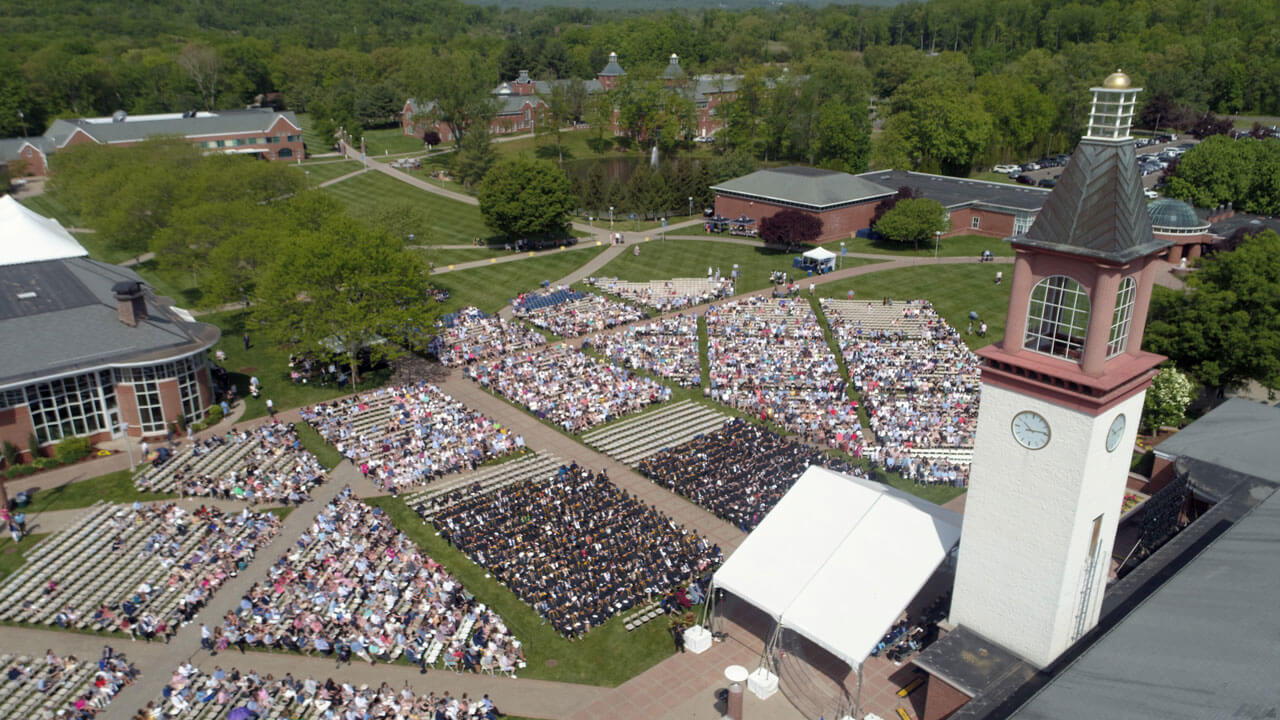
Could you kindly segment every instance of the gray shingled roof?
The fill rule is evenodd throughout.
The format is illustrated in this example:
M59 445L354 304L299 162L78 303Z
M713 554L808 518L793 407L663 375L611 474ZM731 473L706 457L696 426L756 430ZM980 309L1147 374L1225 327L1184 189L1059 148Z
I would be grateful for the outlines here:
M1015 720L1059 720L1112 717L1170 720L1213 718L1274 718L1280 699L1277 689L1277 670L1280 666L1280 612L1274 611L1280 587L1280 492L1274 493L1226 531L1012 715ZM1275 435L1260 441L1275 453Z
M598 74L598 76L623 76L627 74L622 68L617 61L617 57L615 53L611 53L609 62L606 65Z
M151 137L167 135L190 136L261 132L266 131L282 116L297 128L299 122L291 111L278 112L267 108L254 108L237 110L202 112L195 117L184 118L179 114L132 117L123 122L112 122L108 119L56 120L44 134L60 146L77 130L81 130L100 143L140 141Z
M857 176L896 190L904 186L912 188L920 196L935 200L949 209L973 205L987 205L1031 212L1040 211L1049 196L1049 191L1043 188L897 170L883 170L863 173Z
M1132 144L1084 140L1078 146L1032 227L1017 242L1039 247L1123 263L1168 248L1172 242L1155 239L1153 235Z
M20 152L25 145L29 144L47 154L52 150L53 144L51 140L43 136L35 136L26 138L0 138L0 162L9 162L21 158Z
M894 190L861 177L846 173L801 166L789 166L762 170L712 186L711 190L727 194L796 205L820 210L894 194Z
M159 303L149 289L145 293L150 318L131 328L120 322L112 286L121 281L143 282L132 270L84 258L74 258L0 267L0 293L19 287L46 299L26 306L6 301L6 311L0 321L0 334L9 341L0 344L0 387L25 382L38 378L82 371L115 363L158 361L195 352L213 345L221 334L213 325L185 322Z

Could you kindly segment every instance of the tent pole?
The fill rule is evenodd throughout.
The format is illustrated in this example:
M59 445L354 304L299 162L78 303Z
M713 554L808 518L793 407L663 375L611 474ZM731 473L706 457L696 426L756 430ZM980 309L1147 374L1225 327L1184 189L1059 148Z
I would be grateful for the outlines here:
M713 621L714 623L715 595L715 584L709 585L708 594L703 609L701 622L699 624L705 625L714 632Z
M857 720L861 715L861 698L863 687L863 663L859 663L857 672L858 678L858 688L856 696L854 718Z

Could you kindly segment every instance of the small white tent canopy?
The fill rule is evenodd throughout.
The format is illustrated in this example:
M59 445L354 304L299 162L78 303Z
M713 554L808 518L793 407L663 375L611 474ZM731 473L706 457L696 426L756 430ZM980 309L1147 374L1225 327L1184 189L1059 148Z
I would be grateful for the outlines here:
M769 613L784 628L795 631L857 669L960 540L961 515L881 484L812 465L713 576L713 584Z
M826 271L833 270L836 264L837 255L823 248L819 247L805 252L802 256L804 258L803 262L805 266L820 268Z
M10 265L87 256L87 250L54 219L46 218L23 206L10 195L0 196L0 265Z

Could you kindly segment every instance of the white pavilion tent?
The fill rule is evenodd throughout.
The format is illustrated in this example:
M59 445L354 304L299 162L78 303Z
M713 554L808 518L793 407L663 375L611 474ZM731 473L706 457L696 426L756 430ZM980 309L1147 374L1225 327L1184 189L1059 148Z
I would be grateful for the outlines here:
M0 265L12 265L58 259L88 256L88 251L54 219L44 217L25 207L10 195L0 196Z
M817 247L805 252L802 256L806 259L806 264L818 267L824 267L828 270L834 269L837 256L836 254L821 247Z
M777 623L775 634L786 629L800 634L857 670L959 541L961 515L880 483L864 480L812 465L713 576L713 584L768 613Z

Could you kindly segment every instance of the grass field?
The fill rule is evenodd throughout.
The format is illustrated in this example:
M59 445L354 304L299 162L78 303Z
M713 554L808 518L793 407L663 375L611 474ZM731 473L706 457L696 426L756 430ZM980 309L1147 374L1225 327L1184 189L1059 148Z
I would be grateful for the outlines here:
M585 247L559 251L522 261L496 264L492 266L460 271L433 276L432 283L451 292L451 297L447 305L451 311L471 304L488 313L495 313L519 293L537 288L543 281L555 282L591 260L607 247L589 244Z
M48 533L35 533L24 536L16 545L7 534L0 541L0 585L11 575L17 572L25 562L25 554L46 537ZM32 521L28 521L29 527Z
M86 480L33 492L31 501L26 510L29 519L28 524L38 524L38 514L44 512L80 508L89 506L100 500L110 503L131 503L135 501L146 502L176 498L177 494L139 492L134 485L131 472L127 469L106 474ZM10 497L23 490L23 481L18 479L9 482L7 486Z
M420 248L415 250L426 260L434 264L435 268L447 268L449 265L511 256L516 253L499 248L477 248L466 249L450 249ZM525 252L520 255L527 255Z
M277 348L265 337L250 329L250 348L245 351L242 338L246 330L246 314L243 310L201 315L199 320L219 326L222 336L215 348L225 351L227 358L223 365L231 375L240 397L247 407L241 420L249 420L265 416L267 412L265 404L266 399L272 399L276 409L280 411L316 403L353 392L349 384L345 386L294 383L290 379L288 361L290 350ZM373 387L385 383L390 374L388 370L379 370L362 376L360 388ZM252 376L257 376L262 385L261 397L254 399L249 392L249 381Z
M855 298L877 302L885 296L900 300L927 298L948 322L959 331L972 349L1002 340L1009 299L1009 284L994 285L994 277L997 266L975 263L971 265L924 266L889 270L818 286L817 293L820 297L845 297L849 289L855 290ZM970 310L977 312L980 318L989 324L986 338L966 334Z
M985 249L997 256L1013 256L1014 252L1010 244L1002 240L976 235L963 235L950 238L943 238L937 249L937 257L972 257L976 260ZM839 254L842 243L849 252L882 254L909 257L934 257L934 242L921 243L919 249L907 244L859 237L829 244L824 247Z
M736 289L740 293L762 289L770 286L769 275L775 270L797 273L791 263L798 253L777 251L761 247L710 241L669 239L664 242L655 240L642 244L639 256L626 251L603 267L596 275L632 281L662 280L680 277L705 277L707 267L719 268L724 275L728 275L737 263L742 274ZM842 263L845 268L876 262L863 259L845 258Z
M352 160L330 159L322 159L301 164L290 164L290 167L295 168L299 173L304 173L308 181L309 187L315 187L326 181L360 170L363 166L359 162Z
M397 528L404 532L435 560L443 565L463 583L468 590L499 613L514 636L522 641L528 665L519 672L519 677L615 687L672 654L674 649L665 619L660 617L629 633L625 630L623 617L617 616L602 626L593 629L581 640L570 642L542 621L531 608L458 550L443 540L399 499L385 496L366 500L370 505L383 508Z
M310 116L305 113L299 113L295 115L303 132L303 140L309 153L314 154L324 153L332 151L334 146L332 138L323 138L315 132Z
M328 187L322 191L334 194L354 209L390 200L411 202L422 206L428 213L431 219L429 227L424 227L415 233L415 244L470 244L476 236L486 240L495 235L484 223L478 207L449 199L414 187L375 170Z
M293 425L300 441L305 449L312 453L326 470L331 470L341 463L342 456L334 447L326 442L321 435L308 424L304 422L298 422Z
M109 247L100 234L89 232L71 234L83 245L93 259L114 264L118 264L135 257L137 255L115 248Z
M370 159L380 156L426 151L422 139L404 135L401 128L397 127L372 130L365 130L363 135L366 151ZM355 138L354 145L359 148L359 138Z
M23 205L41 215L55 219L66 228L78 226L78 218L67 205L57 199L54 194L45 191L45 193L25 198L20 201Z

